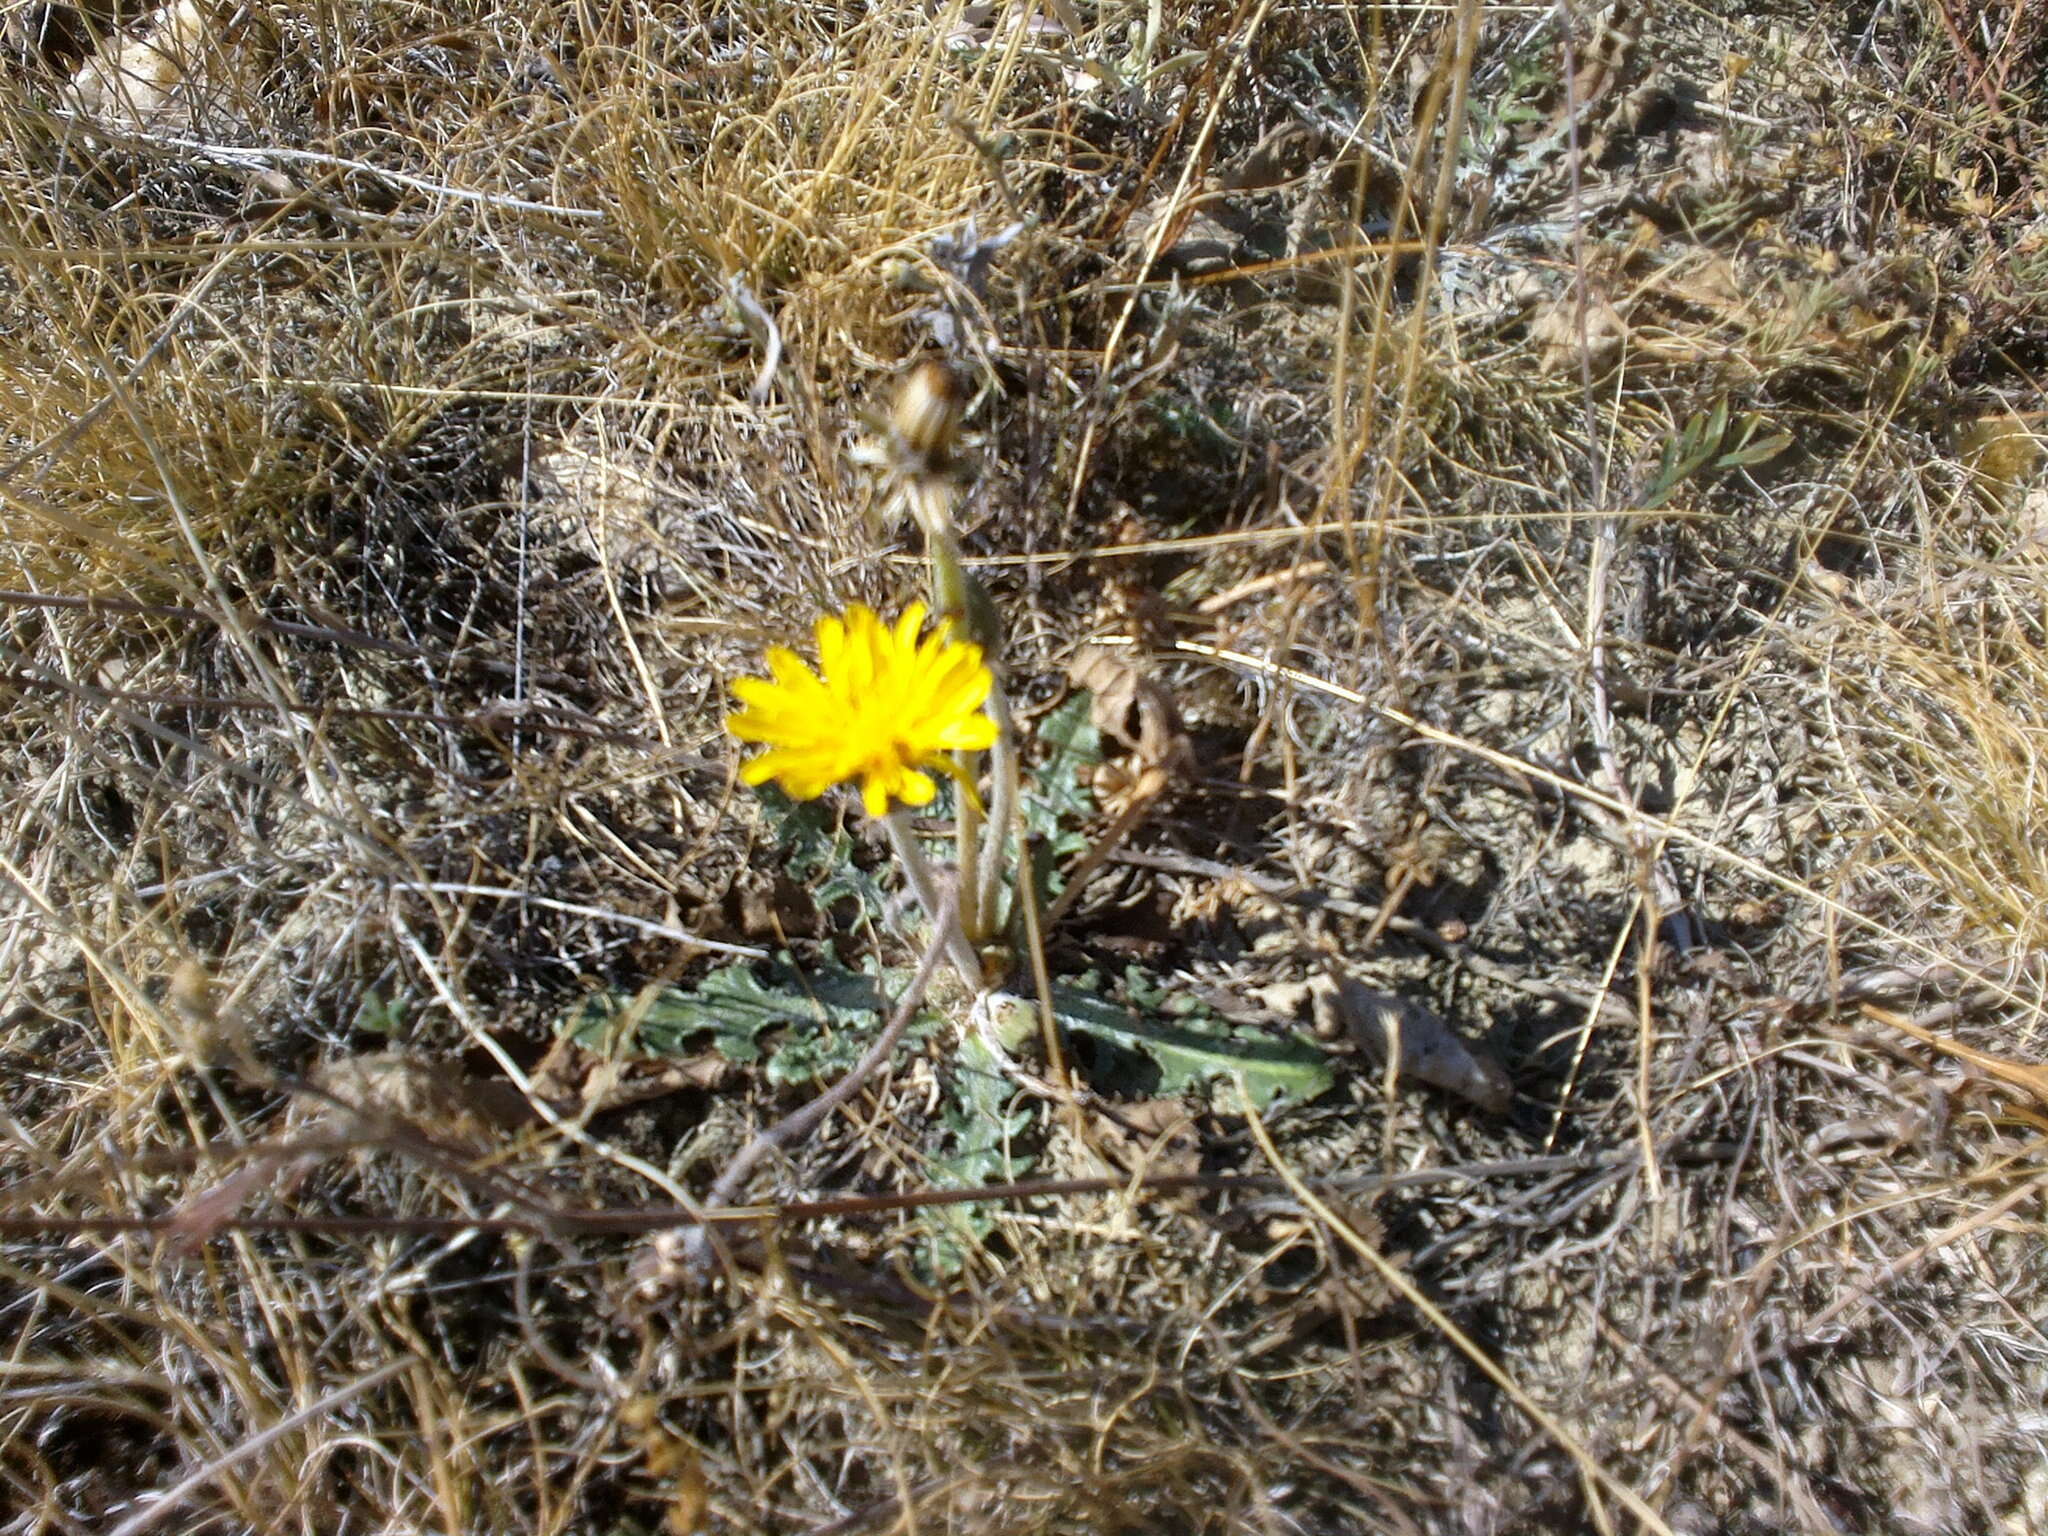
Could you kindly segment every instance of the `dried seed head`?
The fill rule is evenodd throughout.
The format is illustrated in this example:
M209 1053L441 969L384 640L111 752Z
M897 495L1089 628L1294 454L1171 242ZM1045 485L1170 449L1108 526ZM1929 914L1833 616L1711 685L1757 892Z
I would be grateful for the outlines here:
M171 976L168 991L169 999L181 1017L193 1025L211 1028L217 1023L217 1012L213 992L213 980L207 969L196 960L185 958L178 962Z
M170 978L166 999L172 1004L173 1025L181 1037L179 1043L194 1064L208 1069L235 1065L250 1058L244 1023L232 1012L223 1013L217 1000L212 974L199 962L189 958L179 961Z
M891 430L902 448L935 468L952 456L967 389L954 367L936 356L926 356L905 372L898 386L890 417Z

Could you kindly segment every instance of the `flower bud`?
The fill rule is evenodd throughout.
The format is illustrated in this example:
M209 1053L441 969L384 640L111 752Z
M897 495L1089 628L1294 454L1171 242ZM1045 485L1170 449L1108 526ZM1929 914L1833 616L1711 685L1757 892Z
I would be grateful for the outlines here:
M890 428L901 448L933 468L942 466L952 454L966 397L966 389L957 371L940 357L926 356L911 366L899 383L890 415Z

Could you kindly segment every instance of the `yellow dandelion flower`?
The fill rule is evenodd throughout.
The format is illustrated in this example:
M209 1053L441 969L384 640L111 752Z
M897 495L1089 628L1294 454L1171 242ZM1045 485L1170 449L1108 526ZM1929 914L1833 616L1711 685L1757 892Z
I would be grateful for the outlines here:
M949 621L920 638L927 609L913 602L892 627L860 603L817 622L818 672L785 647L770 647L765 658L773 678L743 678L731 685L742 708L728 717L727 729L740 740L770 748L741 767L741 780L752 786L772 780L794 800L814 799L835 784L858 780L866 812L880 818L893 802L919 808L934 799L935 785L927 770L936 769L960 780L966 794L974 791L948 753L985 749L995 742L998 727L982 709L993 683L980 645L953 640Z

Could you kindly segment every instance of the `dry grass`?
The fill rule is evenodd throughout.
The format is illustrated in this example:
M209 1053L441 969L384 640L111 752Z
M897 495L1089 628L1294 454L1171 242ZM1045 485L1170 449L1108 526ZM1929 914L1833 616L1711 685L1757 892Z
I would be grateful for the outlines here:
M130 73L83 106L68 86L101 19L11 4L0 168L0 582L6 614L0 1330L0 1532L2010 1531L2048 1527L2042 1459L2048 828L2047 188L2046 27L2022 4L1619 7L1563 36L1552 10L1223 4L407 6L330 0L128 16ZM1199 1170L1216 1186L1140 1200L1127 1188L993 1203L956 1276L932 1278L928 1214L834 1206L734 1240L719 1278L649 1298L643 1216L703 1193L750 1134L815 1091L706 1057L620 1108L592 1060L549 1051L556 1020L587 993L701 976L706 942L907 964L906 944L823 911L732 774L723 685L830 602L900 603L922 580L914 536L847 452L900 361L938 343L973 381L969 553L996 594L1026 715L1053 701L1081 643L1128 636L1180 704L1200 765L1051 942L1056 971L1144 969L1252 1014L1332 966L1437 1010L1508 1068L1516 1105L1491 1114L1344 1060L1336 1092L1256 1126L1216 1104L1137 1103L1081 1048L1082 1100L1009 1086L1037 1174ZM932 1187L975 1088L942 1034L754 1181L754 1199L883 1197ZM962 246L1023 223L977 266Z

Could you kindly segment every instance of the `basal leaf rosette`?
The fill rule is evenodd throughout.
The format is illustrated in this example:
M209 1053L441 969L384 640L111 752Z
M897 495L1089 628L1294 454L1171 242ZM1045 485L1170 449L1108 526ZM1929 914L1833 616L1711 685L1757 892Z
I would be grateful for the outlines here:
M993 683L980 645L954 639L950 622L943 621L922 636L927 607L913 602L891 626L862 604L852 604L841 617L825 616L816 623L817 672L786 647L769 647L765 657L771 678L739 678L731 687L742 708L728 717L727 728L737 739L769 748L743 765L740 778L751 787L772 781L794 800L812 800L836 784L858 782L867 814L882 818L893 803L915 808L929 804L936 794L933 769L954 778L971 797L973 788L951 753L982 750L995 743L998 726L983 710Z

